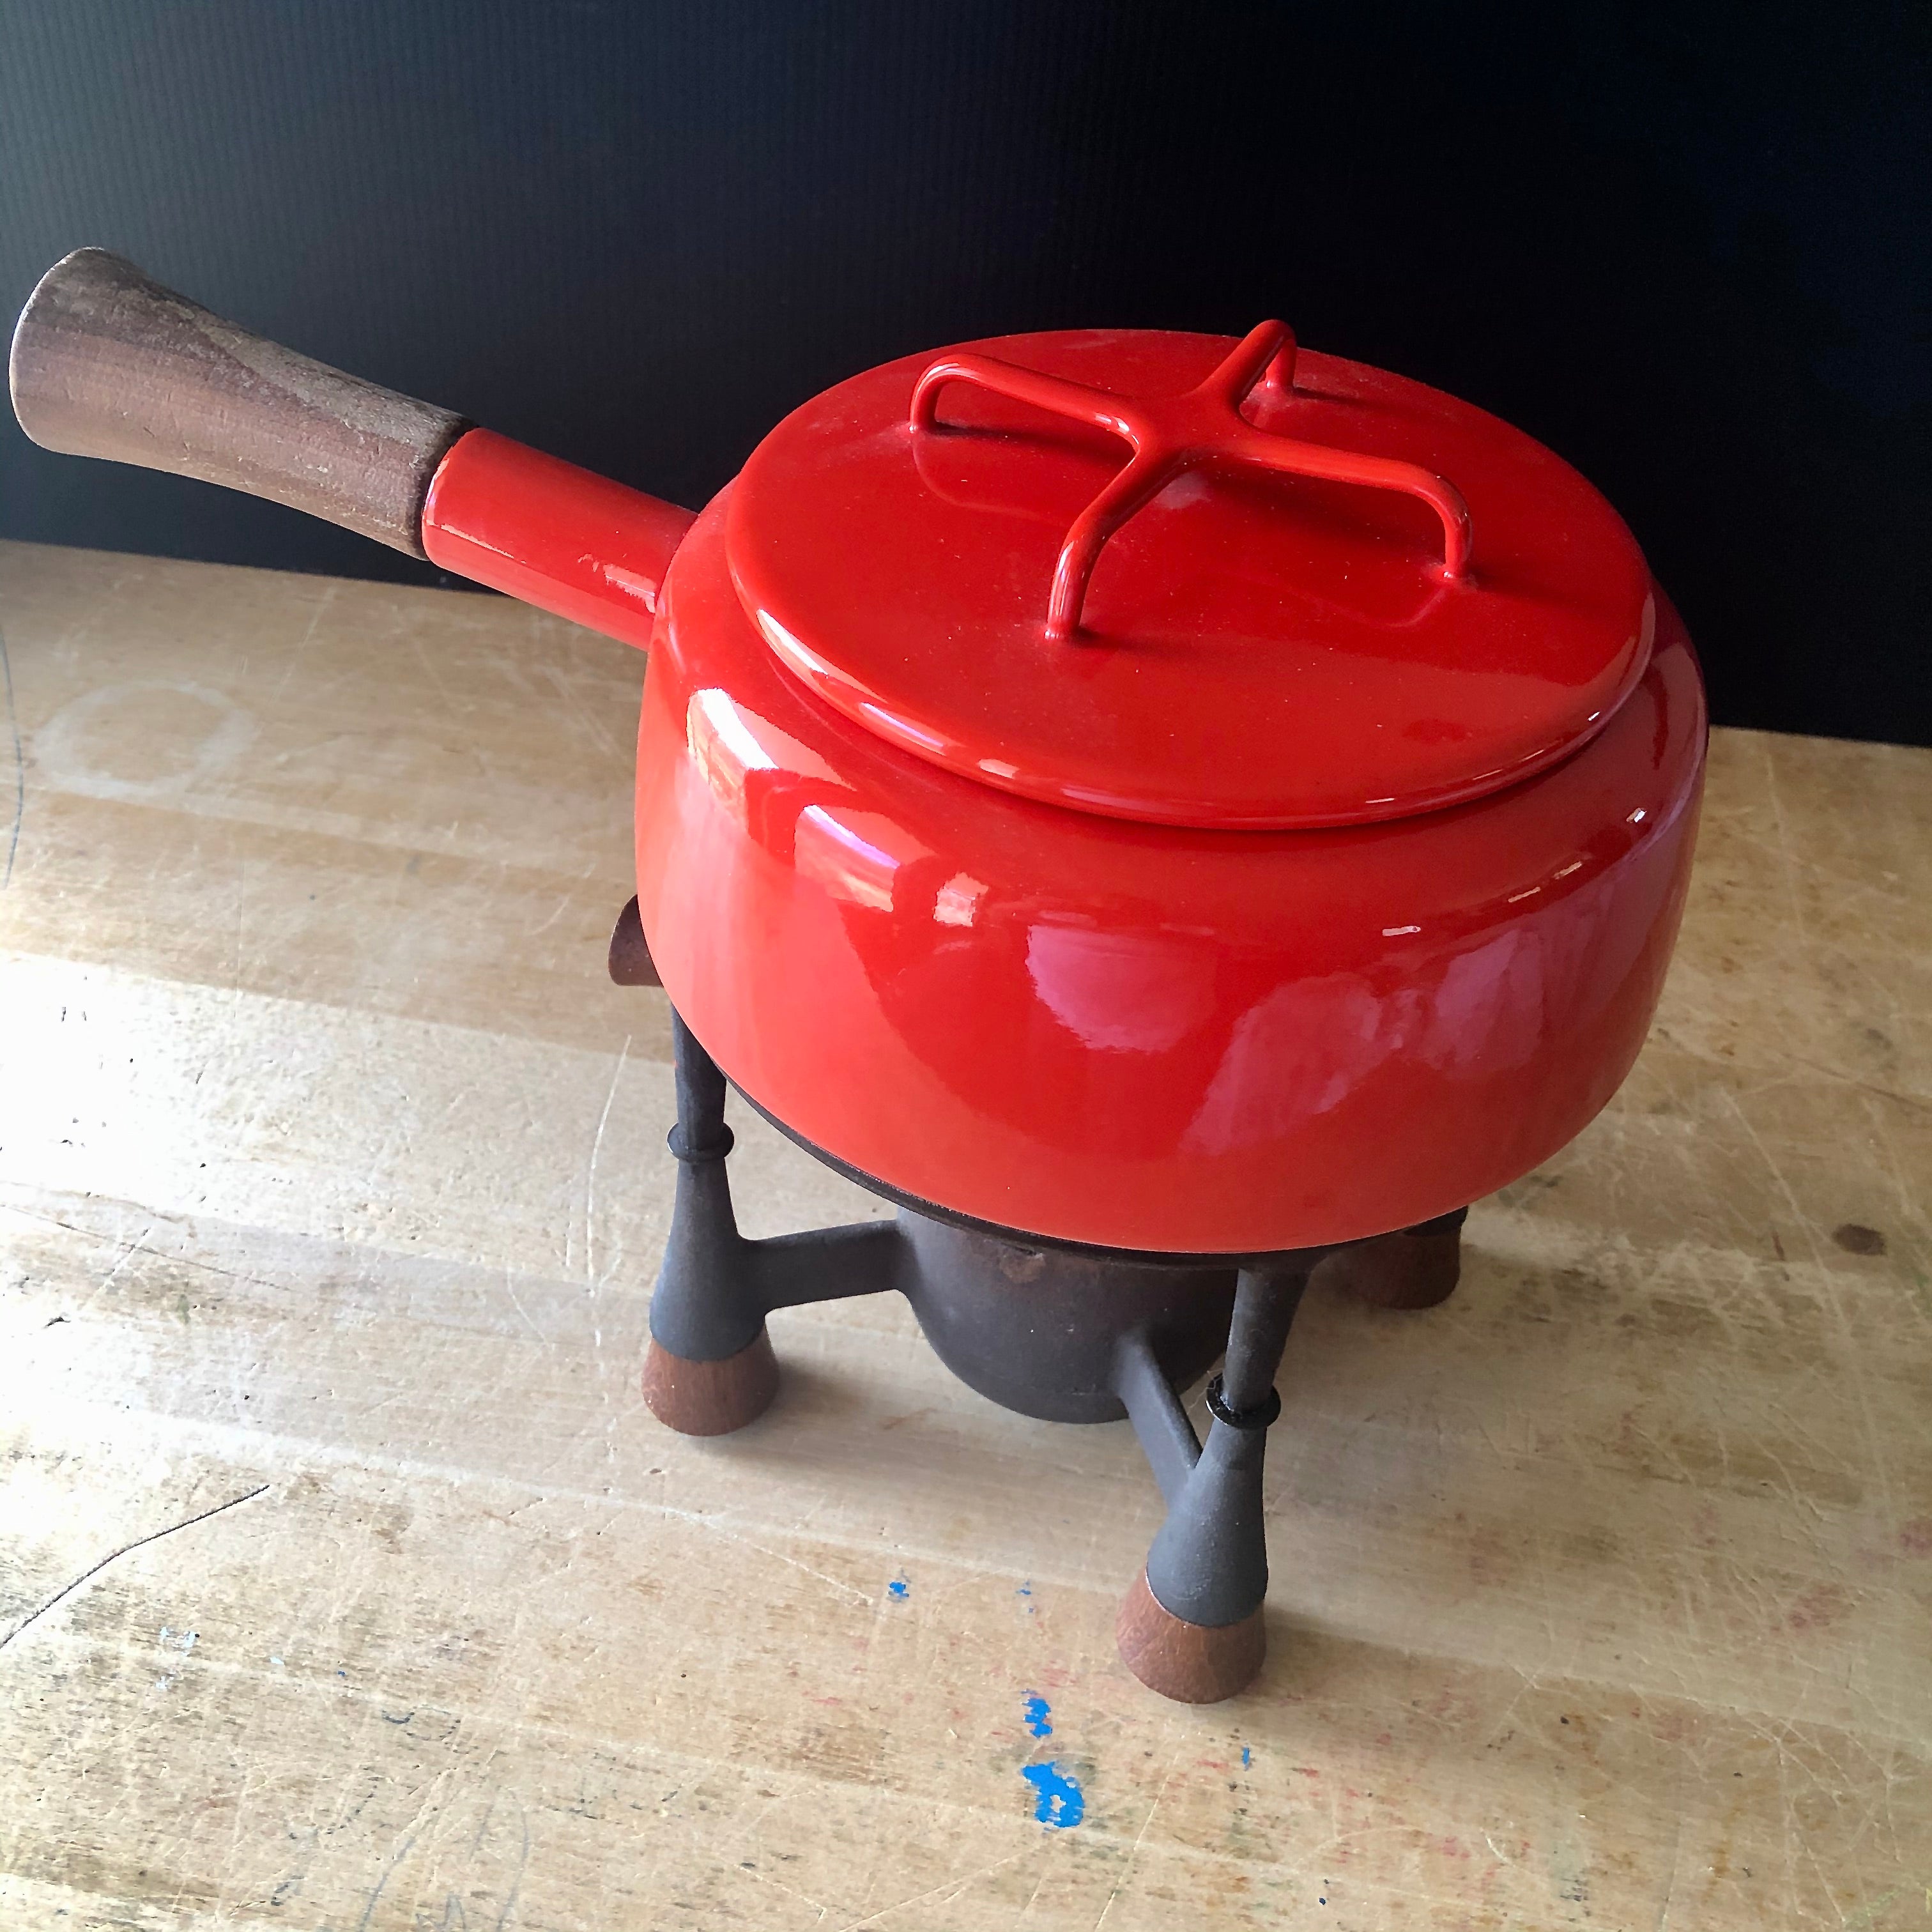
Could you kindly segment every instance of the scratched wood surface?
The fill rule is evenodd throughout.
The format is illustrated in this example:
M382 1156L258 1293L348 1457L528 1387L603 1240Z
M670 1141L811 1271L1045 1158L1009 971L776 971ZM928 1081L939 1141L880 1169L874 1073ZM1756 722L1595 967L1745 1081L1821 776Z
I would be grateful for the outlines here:
M8 681L0 766L0 1926L369 1932L870 1928L1922 1928L1932 1922L1932 754L1739 733L1718 736L1696 886L1663 1015L1638 1069L1608 1114L1548 1168L1474 1210L1462 1291L1423 1316L1311 1302L1293 1340L1270 1458L1271 1660L1256 1692L1206 1711L1160 1704L1113 1660L1112 1617L1156 1522L1154 1494L1124 1426L1060 1429L1006 1415L949 1380L897 1304L851 1303L774 1318L788 1382L771 1414L736 1439L682 1441L644 1412L635 1381L670 1188L667 1019L661 996L606 983L602 952L626 884L635 656L503 601L18 545L0 548ZM742 1113L738 1193L754 1233L878 1210Z

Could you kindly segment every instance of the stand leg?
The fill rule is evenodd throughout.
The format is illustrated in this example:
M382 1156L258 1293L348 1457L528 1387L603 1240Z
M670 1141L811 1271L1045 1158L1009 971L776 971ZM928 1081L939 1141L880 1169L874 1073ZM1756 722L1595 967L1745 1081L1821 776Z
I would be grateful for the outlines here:
M679 1167L671 1228L650 1310L651 1337L642 1378L645 1402L661 1422L685 1435L727 1434L757 1419L776 1396L779 1373L765 1324L767 1313L777 1308L886 1290L901 1286L903 1240L893 1224L877 1222L758 1241L746 1240L736 1226L725 1164L734 1138L724 1120L725 1078L678 1015L673 1014L678 1119L669 1143Z
M761 1415L776 1394L778 1370L765 1326L765 1312L736 1222L724 1163L734 1141L724 1117L726 1086L723 1076L679 1016L673 1015L678 1122L669 1143L679 1165L671 1229L650 1309L650 1336L642 1388L646 1404L662 1422L681 1433L707 1436L735 1431Z
M1243 1690L1259 1671L1266 1652L1262 1610L1268 1578L1261 1486L1266 1430L1280 1409L1273 1382L1307 1274L1242 1272L1223 1371L1208 1390L1214 1420L1205 1447L1198 1446L1178 1399L1142 1336L1123 1346L1118 1388L1168 1502L1168 1515L1118 1618L1117 1639L1123 1660L1148 1687L1178 1702L1216 1702Z
M1337 1251L1319 1264L1314 1278L1325 1287L1334 1288L1372 1305L1394 1310L1420 1310L1436 1306L1448 1298L1460 1279L1461 1231L1468 1211L1466 1208L1414 1227Z

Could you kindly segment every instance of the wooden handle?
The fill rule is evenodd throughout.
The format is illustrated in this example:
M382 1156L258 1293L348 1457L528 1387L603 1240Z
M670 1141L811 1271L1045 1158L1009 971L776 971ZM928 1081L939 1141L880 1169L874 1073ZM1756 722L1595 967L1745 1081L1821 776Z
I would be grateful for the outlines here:
M13 339L9 380L16 416L32 440L53 451L111 459L224 484L316 514L420 558L422 502L440 460L470 424L451 412L365 382L254 336L152 281L128 261L91 248L69 254L44 276L23 308Z

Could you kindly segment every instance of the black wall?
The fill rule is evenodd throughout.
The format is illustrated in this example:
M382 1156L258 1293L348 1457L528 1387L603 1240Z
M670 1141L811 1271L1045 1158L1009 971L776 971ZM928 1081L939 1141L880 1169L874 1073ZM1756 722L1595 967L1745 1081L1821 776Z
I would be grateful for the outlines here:
M1512 9L1243 7L1100 0L502 3L502 0L0 0L0 304L15 310L41 270L74 245L100 244L259 332L664 496L700 502L785 409L844 374L896 354L1004 329L1105 322L1238 331L1278 313L1312 346L1384 364L1470 398L1525 426L1583 470L1623 511L1701 644L1720 722L1932 742L1925 578L1932 538L1926 292L1932 285L1932 8L1558 0ZM341 532L204 487L34 451L8 418L0 431L0 533L23 538L381 577L433 574Z

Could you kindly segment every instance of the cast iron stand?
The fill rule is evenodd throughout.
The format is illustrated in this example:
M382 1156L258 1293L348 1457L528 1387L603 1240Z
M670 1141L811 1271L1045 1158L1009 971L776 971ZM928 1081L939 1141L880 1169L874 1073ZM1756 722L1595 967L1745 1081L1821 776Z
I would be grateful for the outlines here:
M1311 1275L1383 1306L1426 1307L1444 1300L1456 1284L1463 1210L1373 1241L1262 1255L1176 1257L1079 1247L967 1220L854 1176L898 1205L898 1218L752 1241L738 1232L724 1165L733 1139L724 1120L725 1077L674 1013L678 1122L669 1139L679 1169L671 1232L652 1300L643 1392L655 1415L672 1429L693 1436L727 1433L754 1420L773 1400L779 1379L765 1317L779 1307L895 1290L906 1295L936 1353L971 1387L1018 1413L1066 1422L1130 1419L1167 1504L1167 1516L1118 1619L1120 1654L1149 1688L1180 1701L1216 1702L1252 1680L1265 1654L1262 1607L1268 1580L1262 1481L1265 1432L1281 1408L1273 1383L1292 1322ZM1202 1444L1180 1397L1220 1358L1224 1364L1206 1392L1213 1423Z

